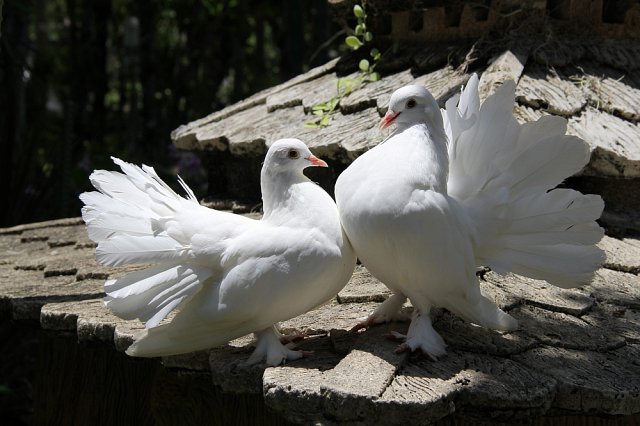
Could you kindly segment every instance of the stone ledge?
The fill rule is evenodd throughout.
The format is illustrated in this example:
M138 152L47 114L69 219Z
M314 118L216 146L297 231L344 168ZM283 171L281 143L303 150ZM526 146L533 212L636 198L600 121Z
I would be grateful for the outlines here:
M247 335L215 349L161 359L164 367L210 375L213 387L228 395L253 395L290 421L298 424L339 422L388 424L398 421L410 424L456 418L519 422L560 412L578 415L627 415L640 413L640 377L632 373L637 366L640 338L639 276L630 272L638 269L639 240L606 238L600 244L607 254L607 263L592 284L580 289L561 290L543 282L510 275L486 274L481 290L520 321L520 329L511 333L494 332L468 323L440 308L434 311L434 326L448 343L448 354L436 363L418 354L394 354L395 344L381 336L391 330L406 332L407 322L376 326L361 334L348 331L360 318L368 314L391 293L362 267L358 267L349 284L331 302L311 312L280 324L284 331L299 329L310 336L299 344L300 349L315 352L309 357L280 367L244 366L252 350L252 338ZM104 268L91 259L94 247L81 244L86 237L77 219L42 227L29 227L13 232L0 232L0 302L5 313L16 319L39 319L41 327L51 333L73 334L81 344L101 343L103 350L123 351L132 343L133 335L144 326L137 321L123 321L111 315L101 300L103 279L80 279L79 274L121 275L127 270ZM76 275L46 275L58 265L77 270ZM51 247L46 243L53 239L68 241L69 245Z

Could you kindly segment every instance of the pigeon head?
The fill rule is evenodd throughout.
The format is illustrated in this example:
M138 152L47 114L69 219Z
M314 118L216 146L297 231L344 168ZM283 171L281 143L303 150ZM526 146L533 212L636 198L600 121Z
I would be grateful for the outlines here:
M428 124L437 124L437 120L441 120L441 116L439 107L436 101L429 91L423 87L418 85L409 85L396 90L391 96L388 109L386 114L380 123L380 128L385 128L394 123L401 129L409 127L415 124L425 123Z
M306 145L301 141L297 139L281 139L272 144L269 149L265 158L263 169L275 173L301 173L306 167L313 166L327 167L327 163L313 155Z

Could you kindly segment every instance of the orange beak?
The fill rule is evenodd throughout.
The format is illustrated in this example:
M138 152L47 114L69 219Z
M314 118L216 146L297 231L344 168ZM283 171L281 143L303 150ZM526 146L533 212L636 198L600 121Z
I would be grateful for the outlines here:
M380 122L379 125L382 129L386 128L392 124L400 113L397 113L389 109L385 115Z
M326 162L318 158L313 155L311 155L305 158L305 159L309 161L313 166L325 167L329 167L328 166Z

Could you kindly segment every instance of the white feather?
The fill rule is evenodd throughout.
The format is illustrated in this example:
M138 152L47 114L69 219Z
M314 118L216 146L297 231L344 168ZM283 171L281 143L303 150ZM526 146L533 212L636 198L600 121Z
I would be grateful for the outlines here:
M419 348L434 357L444 354L444 343L425 317L433 305L440 305L479 325L506 331L515 329L517 322L481 294L475 273L477 266L485 265L500 273L512 272L547 281L561 287L572 287L589 282L604 259L603 252L595 244L604 233L595 221L602 213L603 203L600 197L563 189L548 191L581 169L589 161L589 148L580 138L565 135L567 120L551 117L543 118L534 123L520 125L514 117L515 85L511 80L505 83L480 106L478 91L478 77L473 75L459 97L446 101L446 110L439 111L434 98L421 86L407 86L397 90L391 97L385 123L394 120L398 127L393 136L355 160L338 178L335 193L343 226L363 264L392 290L397 299L409 298L418 313L412 321L405 344L412 349ZM376 321L378 309L369 319Z
M167 262L172 262L187 259L190 248L182 245L167 235L148 236L150 235L135 236L127 235L116 235L99 242L96 251L97 260L101 263L108 266L119 266L131 264Z
M152 167L139 167L113 158L125 174L96 170L90 180L100 192L82 193L83 215L91 238L98 243L96 255L99 262L111 266L143 263L155 265L106 282L106 305L117 315L126 319L141 319L147 327L127 352L136 356L156 356L182 353L211 347L248 333L260 331L265 340L252 360L266 358L271 365L302 356L299 352L288 350L268 330L276 323L300 314L330 299L345 285L355 265L355 256L341 229L335 205L329 195L303 175L302 170L311 163L306 158L312 154L299 140L284 140L272 144L264 164L262 181L265 216L261 221L202 207L185 181L178 179L188 198L181 197L162 181ZM301 156L292 160L288 155L291 149L299 150ZM159 325L172 312L178 313L167 323Z

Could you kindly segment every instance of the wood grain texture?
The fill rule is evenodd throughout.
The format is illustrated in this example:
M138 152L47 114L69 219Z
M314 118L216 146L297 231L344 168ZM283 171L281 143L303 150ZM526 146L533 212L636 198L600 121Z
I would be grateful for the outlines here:
M376 326L361 334L347 331L389 295L388 290L360 266L346 288L327 305L281 324L283 332L303 331L310 336L297 346L313 353L307 358L278 367L244 365L254 347L249 335L214 349L152 361L127 358L123 353L143 325L137 321L122 321L106 310L100 295L103 280L77 278L82 266L89 275L93 269L107 275L125 273L89 262L95 247L86 243L83 226L71 221L64 225L25 228L0 233L1 259L0 306L6 318L38 319L49 340L42 356L42 380L52 384L49 389L40 383L36 416L59 416L50 410L80 421L95 420L95 410L115 410L104 418L115 421L134 419L142 425L151 418L159 424L175 424L181 416L197 424L213 417L233 422L232 409L256 411L265 422L308 424L341 422L421 424L436 421L470 424L488 419L517 422L527 419L539 422L567 409L575 416L604 415L629 415L640 413L637 367L638 346L640 342L639 241L633 238L617 239L606 237L601 244L607 255L606 267L599 270L593 283L581 289L559 289L545 283L511 275L501 277L489 271L481 285L482 291L517 319L521 329L507 334L479 328L438 307L433 313L434 327L448 343L448 355L435 363L418 354L394 354L396 344L382 337L388 331L406 332L408 323L398 322ZM53 270L63 265L77 275L45 275L47 268ZM225 404L225 413L211 414L209 398ZM64 389L78 389L63 400L57 397ZM169 410L174 397L185 409ZM143 396L129 398L129 392ZM66 243L49 245L52 240Z

